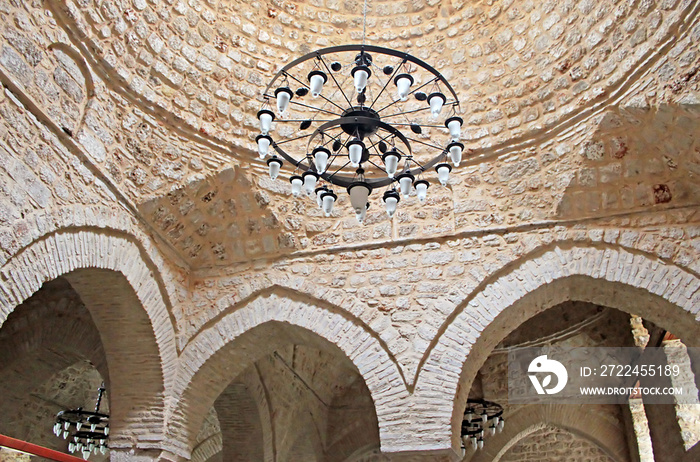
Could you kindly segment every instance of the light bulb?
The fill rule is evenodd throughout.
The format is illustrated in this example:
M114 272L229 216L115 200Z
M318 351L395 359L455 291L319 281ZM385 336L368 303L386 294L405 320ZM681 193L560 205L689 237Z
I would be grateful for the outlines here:
M414 186L416 190L417 196L420 202L425 202L427 195L427 190L429 186L429 183L425 180L419 180L414 182Z
M361 65L356 67L351 71L351 75L353 76L355 88L357 93L361 93L365 88L367 84L367 81L371 74L370 70L367 66Z
M332 209L337 197L330 189L322 194L322 207L323 211L327 217L331 215Z
M404 73L397 76L394 81L397 87L397 92L398 98L402 101L406 101L410 90L411 85L414 83L413 77L409 74Z
M357 214L361 213L365 206L367 202L368 197L372 190L371 186L367 183L363 181L357 181L352 183L348 186L347 191L350 197L351 205Z
M81 430L82 426L83 425L81 421L78 421L76 424L76 430L79 431Z
M277 100L277 107L280 114L285 113L289 105L289 103L293 95L293 93L291 89L287 87L280 87L275 90L275 96Z
M63 425L63 429L66 430L68 430L70 425L71 424L67 421L65 421Z
M318 178L319 178L318 174L314 172L309 170L302 175L303 179L303 184L305 192L308 196L312 196L314 192Z
M479 438L477 442L478 448L478 449L482 449L484 444L484 442L483 438Z
M388 151L381 157L384 162L386 171L389 178L393 178L395 176L401 156L395 149L391 149L393 150Z
M326 171L328 160L330 156L330 151L323 147L316 147L312 153L316 170L319 174L323 174Z
M282 160L277 157L278 156L273 156L270 160L269 158L267 162L269 169L269 175L272 180L276 180L279 174L280 169L283 164Z
M414 180L414 176L409 172L404 172L397 177L399 184L401 192L404 198L408 198L410 196L411 186Z
M267 135L259 135L256 137L256 141L258 148L259 159L264 159L267 155L272 141L271 137Z
M385 192L383 198L384 202L386 211L390 218L394 216L400 198L399 194L394 190L389 190Z
M496 426L495 424L491 424L493 425L489 426L491 436L495 435L496 431Z
M461 163L464 146L462 143L457 142L453 142L448 145L447 149L450 155L451 160L454 166L459 166L460 162Z
M93 450L95 446L94 443L90 443L88 446L89 451L92 451Z
M310 85L310 90L312 97L317 98L320 94L322 90L323 86L327 81L327 77L325 73L319 70L313 70L308 74L308 78Z
M62 439L67 439L68 435L69 437L69 432L67 431L63 431L62 437L64 438Z
M352 167L358 167L361 161L362 161L362 157L365 147L364 143L358 138L354 138L347 143L349 160Z
M488 418L488 415L485 410L481 413L481 417L482 423L486 423Z
M474 436L473 435L470 439L472 444L473 449L475 449L475 451L478 447L477 438Z
M501 419L497 425L499 433L503 430L505 424L505 420L503 419Z
M448 128L450 135L452 141L459 141L461 134L461 128L463 123L463 119L459 117L455 116L447 119L444 125Z
M68 451L72 453L75 452L75 444L72 442L70 442L68 446Z
M84 460L86 460L88 459L90 455L90 451L85 448L84 448L82 452L82 456Z
M316 188L315 193L316 191L316 198L318 206L320 209L322 206L322 194L327 191L327 187L323 186Z
M262 109L256 114L259 120L260 130L263 135L267 135L271 128L271 124L275 117L274 113L267 109Z
M445 95L439 92L433 92L428 97L428 101L430 108L431 114L433 118L437 118L442 110L443 106L446 101Z
M368 202L358 213L356 210L356 218L358 222L362 224L365 220L367 211L370 205Z
M436 166L436 171L438 175L438 179L442 186L447 186L449 178L449 174L452 168L449 164L445 163L441 163Z
M303 179L301 176L295 175L290 178L290 182L292 186L291 191L291 192L294 197L298 197L300 195L302 186L303 184Z

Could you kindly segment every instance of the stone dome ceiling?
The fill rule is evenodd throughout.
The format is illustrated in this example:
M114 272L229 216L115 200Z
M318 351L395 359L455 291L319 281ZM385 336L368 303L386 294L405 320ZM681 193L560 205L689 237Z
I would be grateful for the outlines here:
M326 46L362 41L362 2L238 2L141 0L125 1L81 1L28 6L5 25L4 34L34 65L39 64L54 74L55 85L41 72L33 73L6 49L1 57L11 69L18 89L32 78L36 85L23 90L76 144L90 159L90 172L127 201L177 259L193 268L212 267L306 250L467 233L563 219L585 212L586 216L621 213L654 204L671 207L693 202L698 195L692 176L698 169L695 143L673 135L698 125L687 117L697 101L697 53L692 45L700 39L697 3L686 0L593 2L583 1L368 2L367 43L405 50L436 67L456 88L465 122L463 138L471 158L453 173L448 188L433 186L423 206L413 197L403 200L393 221L378 206L371 208L365 226L358 226L343 195L331 217L326 219L310 201L288 199L287 168L276 183L267 179L267 168L253 153L261 93L278 68L306 52ZM43 32L31 38L51 51L43 54L26 38L30 22ZM645 137L628 139L628 130L641 130ZM206 208L191 214L190 202ZM649 107L666 107L656 114Z
M630 2L626 0L600 3L592 1L477 1L427 2L368 1L367 44L379 44L407 51L431 63L453 83L462 101L467 127L465 135L472 148L492 146L554 126L586 109L598 99L608 97L676 28L683 17L674 0ZM250 149L258 128L254 116L260 105L260 94L274 72L288 61L315 48L362 41L362 1L242 2L189 1L165 2L138 0L132 2L68 2L66 12L102 69L116 76L140 99L173 115L185 130L221 143L223 150L238 146Z

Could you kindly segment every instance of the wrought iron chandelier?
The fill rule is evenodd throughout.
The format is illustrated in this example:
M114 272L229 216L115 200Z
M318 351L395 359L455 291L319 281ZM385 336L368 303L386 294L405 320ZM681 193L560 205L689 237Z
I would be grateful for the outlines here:
M502 418L503 413L503 409L501 405L497 403L480 399L468 399L466 408L461 428L461 438L465 450L470 443L474 450L483 448L484 442L484 438L487 432L492 436L497 432L502 432L506 421Z
M465 146L460 142L463 119L458 115L459 101L455 91L443 75L427 63L407 53L383 47L356 44L325 48L307 54L287 64L272 79L263 94L263 105L257 115L261 133L255 138L260 159L267 159L270 178L276 180L285 161L295 167L290 179L292 196L299 197L304 193L317 201L318 206L329 217L338 196L332 185L346 189L358 221L363 222L369 206L368 197L375 190L384 188L382 199L388 216L393 216L401 197L408 198L414 188L420 203L425 201L430 183L423 175L434 169L441 185L446 186L453 166L459 166Z
M78 452L82 453L83 459L87 460L91 453L97 453L98 449L104 455L106 451L106 444L109 433L109 415L98 412L105 389L103 383L98 389L97 399L94 412L84 410L80 407L76 409L60 411L57 415L53 430L55 435L64 439L69 440L68 448L69 452L74 453Z

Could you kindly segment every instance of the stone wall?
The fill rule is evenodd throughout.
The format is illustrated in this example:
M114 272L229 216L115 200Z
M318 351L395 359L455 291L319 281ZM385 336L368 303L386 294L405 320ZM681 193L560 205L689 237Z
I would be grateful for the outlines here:
M588 440L561 429L550 426L546 426L525 436L507 451L500 460L506 462L550 461L565 462L613 462L612 458Z

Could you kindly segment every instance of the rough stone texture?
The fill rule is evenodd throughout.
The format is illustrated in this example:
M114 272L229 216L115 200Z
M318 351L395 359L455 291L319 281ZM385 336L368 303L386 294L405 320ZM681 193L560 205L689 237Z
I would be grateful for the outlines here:
M581 461L600 462L610 462L614 460L599 448L589 441L565 430L550 426L546 426L526 436L519 442L510 448L500 460L506 462L519 462L555 460L562 462L577 462Z
M369 2L367 42L406 50L433 64L453 82L461 98L469 160L452 174L447 188L432 185L425 206L411 196L390 220L375 202L364 226L357 225L343 197L331 217L322 217L311 200L289 198L284 178L272 183L252 152L259 92L281 64L317 47L361 40L360 1L312 0L305 2L124 1L0 2L0 82L0 335L16 346L32 327L63 326L56 311L48 310L19 329L13 319L49 281L68 281L95 325L85 343L98 337L105 358L92 362L108 383L114 424L110 458L116 461L228 460L224 436L245 425L252 433L240 457L288 460L455 460L457 429L469 391L493 350L525 320L566 302L588 302L642 316L696 347L700 334L700 239L698 139L700 4L691 0L542 2L523 0ZM686 451L675 414L647 408L656 459L697 460L698 445ZM590 422L562 409L520 409L523 422L596 423L597 409L587 409ZM337 412L332 402L368 404ZM595 431L620 434L609 422ZM295 349L309 360L292 363ZM562 319L561 331L580 321ZM18 400L30 392L14 385ZM26 360L27 372L41 363Z

